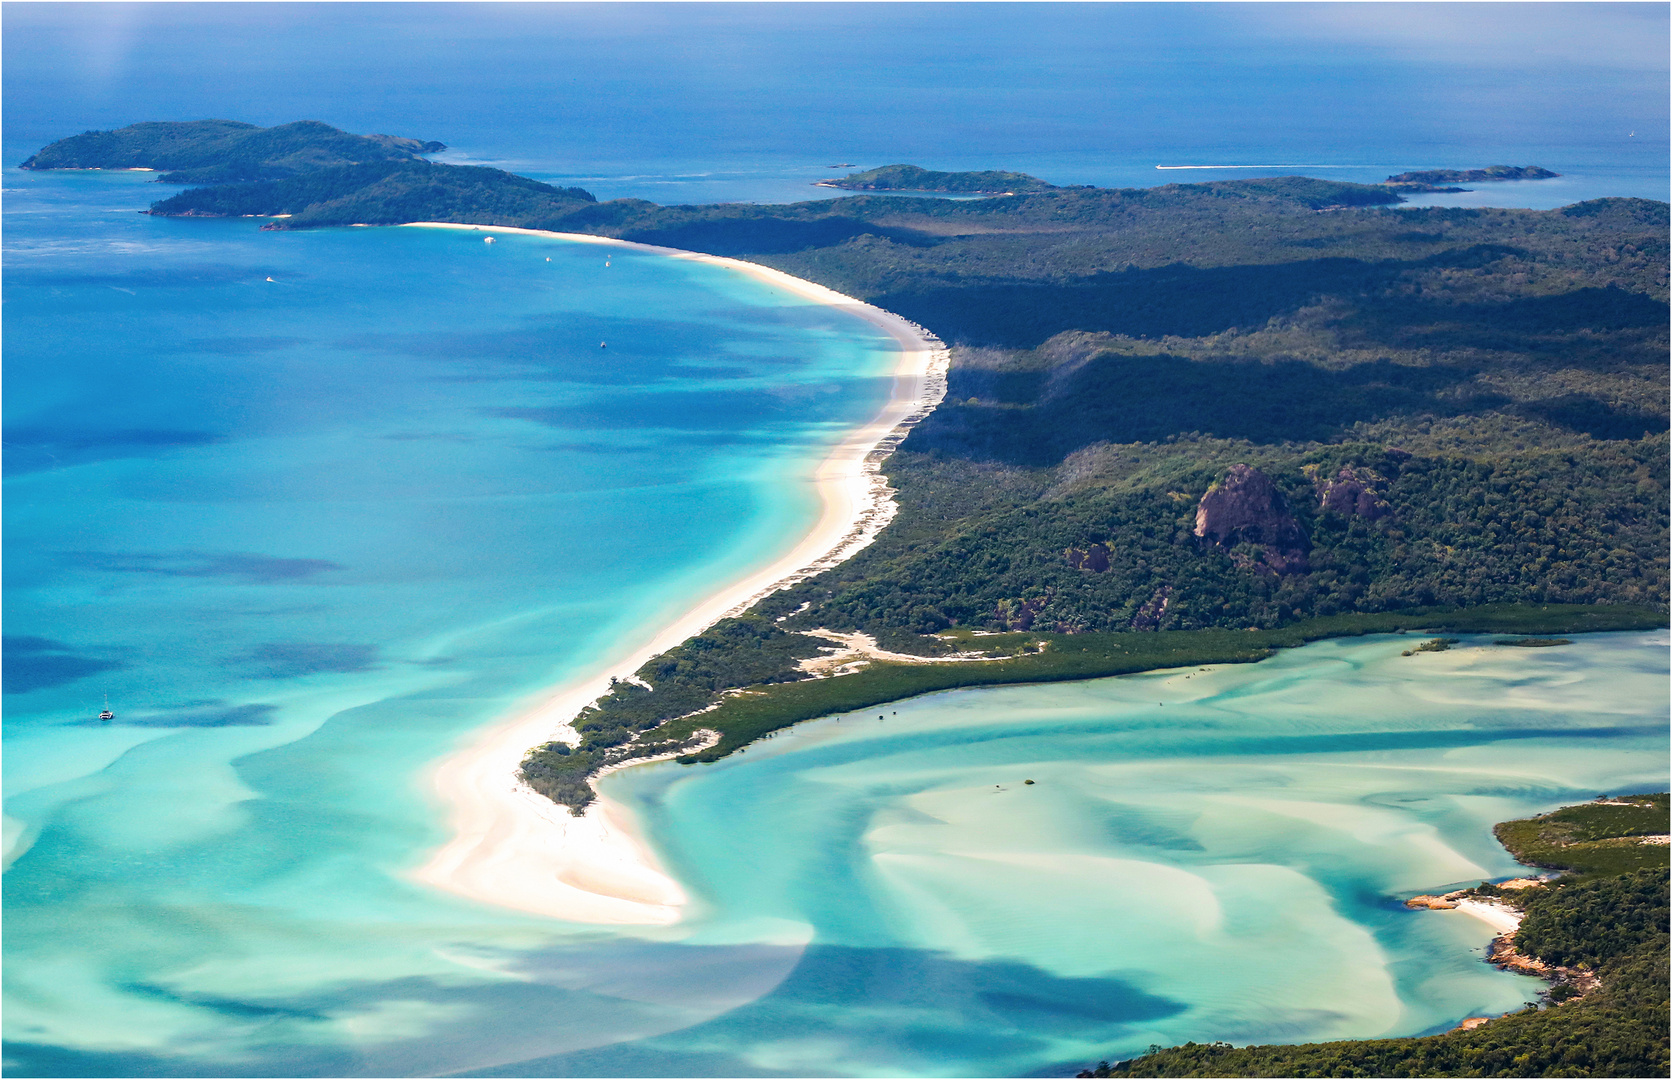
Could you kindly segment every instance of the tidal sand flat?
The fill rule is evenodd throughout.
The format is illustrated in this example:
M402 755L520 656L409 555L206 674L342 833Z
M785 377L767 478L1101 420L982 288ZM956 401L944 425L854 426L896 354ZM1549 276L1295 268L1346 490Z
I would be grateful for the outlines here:
M1047 1074L1158 1043L1299 1041L1429 1032L1520 1007L1541 985L1480 962L1493 928L1458 913L1409 912L1400 901L1409 894L1523 873L1492 837L1491 824L1608 792L1664 789L1667 780L1666 633L1589 635L1557 650L1504 649L1472 636L1449 652L1401 656L1409 636L1323 641L1258 664L1172 671L1075 684L956 691L804 725L709 768L651 765L606 778L604 791L635 809L665 863L691 892L693 917L805 922L810 942L794 973L774 992L721 1020L619 1051L542 1063L553 1069L667 1068L687 1054L723 1052L738 1072L999 1075Z

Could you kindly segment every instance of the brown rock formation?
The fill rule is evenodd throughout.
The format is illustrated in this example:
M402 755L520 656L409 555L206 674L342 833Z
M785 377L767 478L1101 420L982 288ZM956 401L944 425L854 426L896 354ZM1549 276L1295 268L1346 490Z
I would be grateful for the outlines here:
M1007 631L1026 630L1031 628L1038 613L1049 603L1049 595L1032 599L1000 600L994 611L994 616Z
M1419 895L1405 901L1405 906L1412 908L1424 908L1432 910L1450 910L1456 908L1457 904L1445 896Z
M1199 502L1194 535L1227 550L1245 542L1258 550L1254 557L1233 553L1240 566L1279 574L1302 573L1308 569L1309 540L1297 521L1288 513L1284 500L1268 476L1245 464L1233 465L1224 479L1212 486Z
M1359 516L1372 521L1388 516L1392 510L1379 492L1387 480L1372 470L1347 466L1340 469L1334 478L1325 480L1313 477L1314 487L1318 494L1320 509L1346 516Z
M1069 548L1065 553L1069 565L1075 568L1100 573L1106 571L1109 566L1109 549L1105 544L1095 543L1085 549Z
M1170 585L1163 585L1154 592L1149 600L1138 610L1132 621L1132 630L1151 631L1158 630L1170 604L1170 596L1172 589Z

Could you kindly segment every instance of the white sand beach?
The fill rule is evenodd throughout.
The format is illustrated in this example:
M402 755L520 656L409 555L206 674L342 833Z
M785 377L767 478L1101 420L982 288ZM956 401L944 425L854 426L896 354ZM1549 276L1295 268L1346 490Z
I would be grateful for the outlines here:
M1513 933L1517 930L1521 919L1521 913L1507 906L1488 901L1461 899L1456 902L1456 909L1474 917L1488 924L1499 934Z
M526 787L517 779L517 767L528 749L557 737L575 739L568 721L608 689L611 676L626 677L655 656L770 593L838 563L870 542L895 513L896 505L878 466L913 426L944 396L947 354L941 342L901 317L777 270L744 261L593 236L491 226L415 222L418 226L552 237L576 242L623 247L727 267L805 298L851 312L892 336L900 348L890 400L868 424L850 434L816 469L813 480L822 503L821 515L809 533L791 550L770 565L725 586L664 627L633 654L586 679L558 688L542 703L486 731L464 749L442 761L432 774L436 792L449 808L453 837L412 875L421 882L473 899L574 922L665 924L677 921L687 897L636 834L628 811L601 798L579 819Z

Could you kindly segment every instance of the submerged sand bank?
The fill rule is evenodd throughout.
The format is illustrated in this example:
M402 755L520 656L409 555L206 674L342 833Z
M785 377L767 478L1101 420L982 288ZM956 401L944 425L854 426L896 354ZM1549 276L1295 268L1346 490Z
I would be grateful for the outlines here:
M792 550L762 569L725 585L655 634L647 643L594 676L558 688L539 705L483 732L464 749L442 761L433 774L434 789L449 808L453 837L413 874L417 880L473 899L567 920L602 923L666 924L677 920L686 896L635 834L627 810L601 798L579 819L523 785L516 775L523 754L552 738L575 738L569 723L581 709L607 691L611 677L627 677L651 658L770 593L833 566L869 543L898 510L879 466L910 429L938 404L945 391L947 351L933 336L903 318L777 270L744 261L593 236L493 226L415 222L417 226L551 237L577 242L622 247L726 267L809 300L845 310L889 334L900 349L890 398L872 420L846 437L814 471L813 482L822 504L818 521Z

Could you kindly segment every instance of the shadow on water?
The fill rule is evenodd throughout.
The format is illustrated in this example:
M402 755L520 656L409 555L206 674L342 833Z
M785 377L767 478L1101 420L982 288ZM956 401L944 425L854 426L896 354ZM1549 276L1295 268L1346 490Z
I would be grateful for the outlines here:
M699 1076L836 1075L913 1067L926 1074L976 1075L1007 1062L1031 1068L1050 1056L1052 1036L1103 1043L1117 1041L1132 1028L1178 1014L1187 1006L1117 978L1064 978L1018 961L964 961L942 953L899 948L864 948L810 945L792 974L770 995L706 1023L665 1036L518 1063L468 1075L569 1076L667 1075Z
M628 946L625 958L620 943L607 947L554 950L517 965L531 980L463 987L431 978L405 978L338 988L325 993L263 999L185 994L154 985L128 985L128 992L237 1019L248 1025L259 1056L221 1059L153 1052L95 1053L19 1041L5 1045L6 1071L9 1076L398 1075L558 1076L680 1075L685 1076L830 1075L915 1066L928 1074L993 1069L995 1062L1036 1064L1049 1056L1052 1036L1115 1042L1132 1027L1177 1014L1186 1006L1118 979L1064 978L1016 961L964 961L940 953L900 948L809 947L775 990L757 981L776 978L795 951L778 947ZM413 1007L425 1003L451 1006L428 1021L422 1036L350 1045L322 1043L316 1024L390 1005ZM683 974L690 979L679 996L738 1000L745 992L767 992L711 1020L681 1023L678 1008L660 1010L634 973L663 985ZM553 1045L583 1046L613 1027L620 1042L550 1054ZM577 972L597 977L587 991L556 984L576 981ZM639 1006L639 1022L621 1025L620 1011Z
M612 1042L626 1042L691 1026L768 993L795 966L800 948L773 944L707 947L624 941L604 937L535 951L478 953L501 975L480 980L466 975L427 975L344 982L300 994L204 993L132 980L113 985L134 1008L162 1007L173 1020L158 1027L158 1045L122 1053L87 1051L18 1038L3 1046L7 1076L435 1076L476 1069L490 1075L507 1074L501 1063L539 1059ZM197 1034L211 1026L232 1036L209 1045ZM17 1022L18 1033L29 1035L28 1021Z

